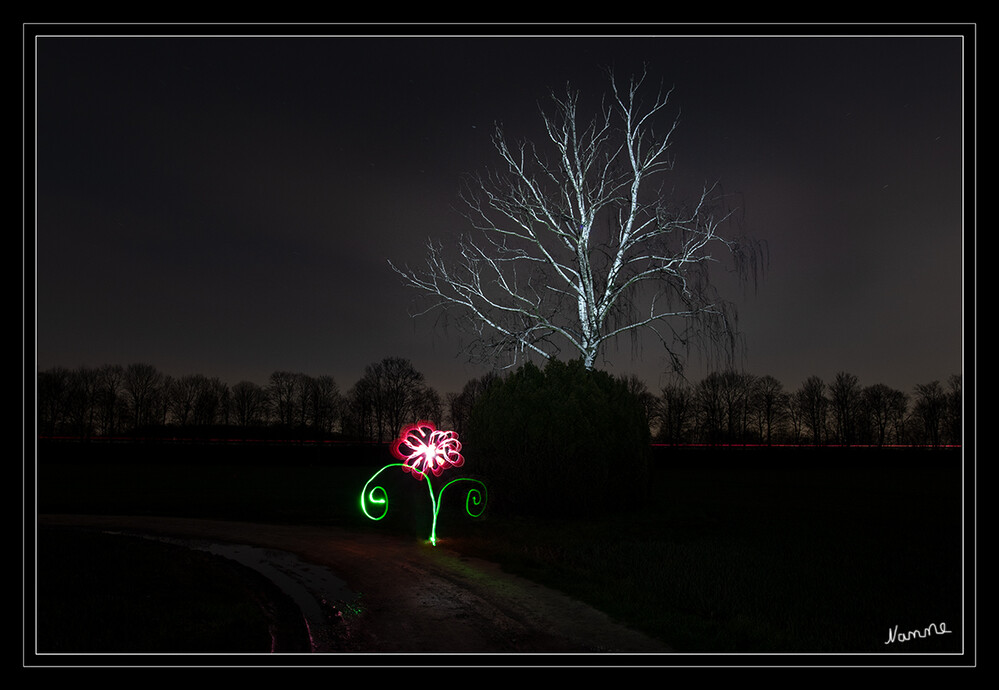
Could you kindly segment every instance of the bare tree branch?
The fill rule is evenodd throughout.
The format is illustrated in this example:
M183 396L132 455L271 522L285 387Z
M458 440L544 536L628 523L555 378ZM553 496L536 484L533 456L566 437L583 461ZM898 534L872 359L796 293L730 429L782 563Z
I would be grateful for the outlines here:
M718 341L730 340L733 330L728 307L716 298L707 279L707 265L728 257L756 266L752 247L720 234L730 215L722 211L717 187L707 185L689 207L677 206L669 196L652 187L653 180L674 170L669 152L679 119L666 117L672 91L659 88L648 105L642 105L646 74L620 85L609 71L610 94L590 121L579 122L579 93L567 86L564 94L552 94L552 110L541 114L551 153L550 158L530 142L512 143L498 124L491 138L502 163L498 169L467 180L460 194L473 232L460 238L453 247L429 240L423 268L389 265L431 301L425 312L441 308L454 315L472 335L475 355L514 364L524 352L551 358L567 348L592 368L603 345L623 334L647 329L657 335L672 359L678 359L672 348L677 342L686 343L692 328ZM679 330L669 324L675 320L687 323Z

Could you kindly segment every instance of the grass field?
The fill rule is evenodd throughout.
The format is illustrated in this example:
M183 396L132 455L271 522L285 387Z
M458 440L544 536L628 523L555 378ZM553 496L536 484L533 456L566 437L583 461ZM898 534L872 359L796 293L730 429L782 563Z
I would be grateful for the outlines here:
M499 562L507 569L574 596L684 652L792 652L811 653L960 652L963 643L962 482L960 451L925 451L915 459L888 451L843 451L839 454L793 456L787 450L778 463L765 451L737 456L738 450L672 452L657 458L649 502L634 514L588 521L528 520L488 513L476 522L457 512L442 512L439 534L450 549ZM348 462L313 449L258 451L243 463L231 448L226 458L206 447L182 458L151 457L142 446L124 446L86 458L66 449L42 452L38 473L38 511L169 515L340 526L426 536L428 507L414 501L418 515L372 524L356 508L360 488L378 465ZM58 610L59 577L51 578L53 540L39 540L39 613ZM889 629L914 630L943 621L952 633L886 645ZM174 575L178 587L208 590L202 564L189 564ZM91 579L116 587L108 559L90 558ZM234 601L225 605L234 617L253 616Z

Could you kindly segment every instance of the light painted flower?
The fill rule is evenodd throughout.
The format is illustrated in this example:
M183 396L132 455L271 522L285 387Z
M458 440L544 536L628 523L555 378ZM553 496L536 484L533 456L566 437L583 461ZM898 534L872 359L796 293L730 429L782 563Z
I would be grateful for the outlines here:
M402 461L404 470L412 473L417 480L422 479L429 471L435 476L439 476L445 468L461 466L465 461L460 453L461 445L455 432L438 430L432 422L421 421L404 428L391 445L391 452L398 459Z

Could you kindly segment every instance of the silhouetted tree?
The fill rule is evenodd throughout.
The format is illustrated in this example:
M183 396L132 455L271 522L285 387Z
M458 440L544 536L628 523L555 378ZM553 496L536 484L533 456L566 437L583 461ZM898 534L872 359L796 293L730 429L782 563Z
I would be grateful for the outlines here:
M267 387L267 392L273 418L276 424L290 431L295 427L297 409L296 402L297 386L299 380L297 374L287 371L276 371L271 373Z
M321 434L329 434L333 432L341 416L342 401L339 389L333 377L328 375L320 375L311 380L311 392L309 398L311 406L310 420L313 428Z
M627 381L599 371L587 370L580 360L549 360L543 370L529 362L488 387L475 404L469 423L466 448L475 458L474 471L488 481L491 507L520 514L595 515L610 511L642 507L647 485L648 459L650 438L645 404L633 393Z
M204 378L202 375L190 374L173 379L167 389L167 396L170 415L174 423L182 427L188 426L192 421L196 399L200 385L200 380Z
M904 443L908 441L908 437L906 433L909 417L909 396L901 391L893 390L890 395L890 418L889 425L896 443Z
M722 374L718 372L711 372L698 383L696 390L696 400L698 435L702 441L711 443L721 441L724 436L725 426L725 413L724 384Z
M752 402L751 407L754 412L760 437L768 445L773 442L775 434L779 433L787 408L787 395L783 389L783 384L773 376L765 375L755 380L752 392Z
M908 415L908 396L903 392L883 384L875 384L862 389L863 408L870 435L870 441L878 445L904 442L906 438L905 428Z
M380 373L376 380L381 384L376 398L383 410L382 417L386 425L386 435L383 439L380 429L379 441L388 440L395 436L405 424L417 421L420 405L426 400L426 386L423 374L416 370L408 359L389 356L376 365Z
M295 424L299 429L304 430L311 425L311 415L313 407L313 399L315 379L310 375L303 373L295 373L295 379L294 390Z
M232 386L230 400L231 418L236 425L244 429L262 425L267 415L267 398L265 390L256 383L243 380Z
M690 440L689 434L695 419L695 394L685 380L679 378L667 384L662 388L659 400L657 416L658 422L658 440L667 443L682 443Z
M98 372L98 376L96 397L98 433L105 436L111 436L120 432L122 420L125 414L125 403L122 396L125 375L123 366L107 364L101 367Z
M169 414L167 393L173 377L167 374L162 374L160 382L152 399L152 416L149 424L151 428L165 427L169 419Z
M829 388L829 398L834 420L837 437L840 443L851 444L856 442L857 420L861 398L861 389L858 378L854 375L844 372L840 372L835 375L833 382Z
M355 383L349 391L346 397L342 419L345 433L357 441L375 441L377 434L377 422L375 412L375 404L374 383L369 377L365 376Z
M62 432L68 406L69 386L69 370L63 367L54 367L38 374L36 388L38 396L37 408L38 418L37 422L39 434L46 436L52 436Z
M751 375L727 369L722 371L712 372L700 381L696 389L697 408L701 441L706 442L737 442L746 440L749 424L751 395L755 378Z
M423 376L407 358L388 357L380 361L366 366L365 373L352 390L351 405L355 408L352 412L356 428L369 439L378 442L389 442L406 423L416 421L419 412L428 400L427 387Z
M349 439L386 442L406 423L425 418L464 435L473 406L489 388L502 380L495 372L467 382L460 393L450 393L444 401L407 359L387 358L366 367L365 375L342 397L333 378L274 371L266 388L245 380L231 388L216 377L185 375L173 380L149 364L107 365L95 369L84 366L71 370L58 366L36 374L38 435L109 436L128 430L149 430L171 423L185 426L236 425L245 429L270 423L285 429L330 434L337 428ZM937 381L915 386L915 403L910 410L909 395L879 383L862 389L855 376L841 372L829 388L819 377L809 377L796 392L788 394L774 377L745 374L727 370L710 373L693 388L680 374L655 397L636 376L619 379L632 400L640 401L647 426L658 440L669 443L764 440L768 444L779 438L799 442L806 433L813 444L828 442L833 436L842 443L899 443L958 444L962 442L962 376L950 376L946 389Z
M963 440L963 406L962 379L961 375L952 375L948 381L948 389L946 393L947 400L945 417L946 441L953 444L961 444Z
M804 414L797 394L793 392L785 393L784 400L784 417L787 423L788 442L798 443L802 442L804 435Z
M636 376L632 375L622 379L626 385L630 394L640 403L645 415L645 423L649 428L651 433L652 427L657 421L658 402L655 395L650 392L646 384Z
M460 393L448 393L446 397L447 412L450 428L458 434L459 438L463 436L472 408L479 397L491 384L499 379L496 373L491 372L480 377L471 379L465 383Z
M718 380L722 406L722 417L724 425L723 441L731 442L737 442L745 440L748 423L748 407L754 380L752 375L728 369L718 373Z
M913 410L913 414L919 425L919 429L926 443L936 446L941 444L941 434L947 408L947 397L939 381L933 381L927 384L917 384L915 388L915 398Z
M413 421L424 420L431 421L439 428L443 426L444 418L444 406L440 395L436 390L429 386L423 386L422 395L414 402L414 415L417 419Z
M199 385L193 411L193 422L196 426L205 427L217 425L224 425L228 423L229 400L229 387L217 377L206 377L202 376L198 380Z
M96 402L98 379L98 372L90 367L82 366L70 371L68 381L66 419L68 433L78 437L85 438L91 436L95 431L96 409Z
M134 363L126 367L123 378L123 390L127 399L132 429L139 430L162 424L164 420L166 407L164 391L164 375L152 365L144 363Z
M889 426L893 417L893 396L895 392L885 384L881 383L863 388L862 397L869 425L872 431L872 441L878 445L885 445L888 441Z
M795 402L800 412L803 425L810 432L812 443L816 445L822 444L825 438L828 406L829 402L825 393L826 385L818 376L813 376L806 379L795 394Z

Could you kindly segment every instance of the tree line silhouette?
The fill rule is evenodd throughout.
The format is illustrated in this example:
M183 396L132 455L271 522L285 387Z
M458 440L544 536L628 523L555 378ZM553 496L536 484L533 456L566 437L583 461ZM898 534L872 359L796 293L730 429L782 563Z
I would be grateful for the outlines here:
M226 435L232 438L285 438L336 439L355 442L388 442L405 423L425 419L463 434L476 399L500 375L492 373L468 381L460 391L440 395L407 358L390 357L366 366L363 375L345 392L331 376L275 370L264 385L244 380L230 386L216 377L194 374L172 377L145 363L75 368L54 367L37 373L37 432L40 437L100 438ZM830 382L811 375L796 389L788 391L776 377L729 370L711 373L695 383L678 378L653 393L637 376L626 379L631 391L643 401L653 441L670 444L716 444L959 445L962 438L962 378L955 374L944 384L938 381L916 385L910 394L881 384L862 386L856 376L841 371Z

